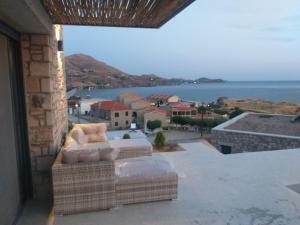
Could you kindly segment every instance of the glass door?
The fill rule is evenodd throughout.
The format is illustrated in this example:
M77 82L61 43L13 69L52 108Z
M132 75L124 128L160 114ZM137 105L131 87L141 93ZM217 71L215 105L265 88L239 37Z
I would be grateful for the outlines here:
M0 224L5 224L9 225L14 223L27 197L31 195L30 165L28 157L27 128L26 130L26 112L24 102L24 95L23 84L20 67L19 55L19 42L0 33L0 118L0 201Z

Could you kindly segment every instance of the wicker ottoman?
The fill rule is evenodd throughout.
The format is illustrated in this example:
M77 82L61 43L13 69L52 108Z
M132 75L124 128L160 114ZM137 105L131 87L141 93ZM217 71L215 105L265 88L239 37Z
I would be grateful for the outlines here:
M163 157L159 156L144 156L144 157L125 159L115 161L116 179L116 204L119 205L147 202L166 200L177 199L178 176L176 172L172 169L170 165Z

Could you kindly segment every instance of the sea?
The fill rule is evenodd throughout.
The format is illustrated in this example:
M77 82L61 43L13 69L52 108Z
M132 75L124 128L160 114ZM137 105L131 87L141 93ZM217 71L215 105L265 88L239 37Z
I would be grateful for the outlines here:
M182 99L187 101L208 102L216 101L220 97L226 97L238 99L260 99L269 100L277 102L286 101L284 102L300 103L300 81L228 81L223 83L192 84L172 86L139 87L124 88L106 89L80 90L75 93L76 96L84 97L90 96L91 98L108 99L115 99L121 92L135 92L145 97L151 94L157 93L171 95L177 95Z

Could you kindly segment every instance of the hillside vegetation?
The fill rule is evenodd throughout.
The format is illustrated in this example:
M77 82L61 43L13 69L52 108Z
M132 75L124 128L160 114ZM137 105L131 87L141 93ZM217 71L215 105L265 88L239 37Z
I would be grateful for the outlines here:
M229 111L237 107L245 111L258 112L267 113L280 114L293 115L300 111L300 104L296 104L285 102L275 102L266 100L254 99L236 99L224 98L226 99L222 99L223 107L221 107L225 110Z

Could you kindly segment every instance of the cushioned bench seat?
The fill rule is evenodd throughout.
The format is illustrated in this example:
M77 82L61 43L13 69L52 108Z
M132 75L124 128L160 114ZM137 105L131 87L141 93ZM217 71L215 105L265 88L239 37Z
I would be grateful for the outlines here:
M109 143L110 146L115 149L119 149L118 159L130 158L135 157L144 156L148 156L152 155L153 148L150 142L146 139L121 139L119 140L110 140Z
M119 205L155 201L176 199L177 197L178 175L172 168L168 162L161 156L144 156L144 157L125 159L115 161L116 185L116 204Z

